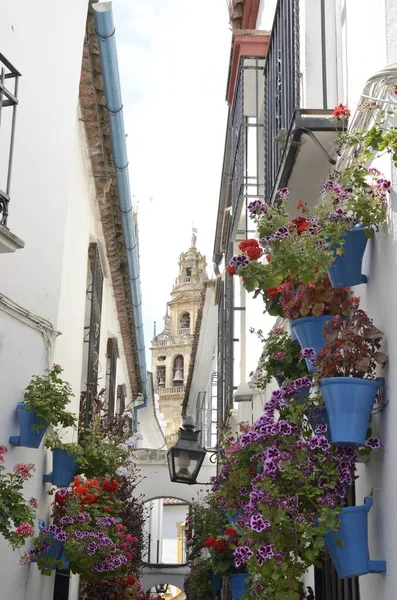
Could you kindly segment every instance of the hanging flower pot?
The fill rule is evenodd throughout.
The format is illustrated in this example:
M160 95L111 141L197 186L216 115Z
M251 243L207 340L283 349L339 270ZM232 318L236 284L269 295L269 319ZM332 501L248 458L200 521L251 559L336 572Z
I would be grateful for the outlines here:
M47 429L49 424L47 421L41 428L37 429L39 422L38 414L34 411L26 410L24 402L22 401L17 403L17 411L19 423L19 436L9 436L9 444L16 446L23 446L31 448L39 448L45 432Z
M214 591L221 591L223 586L222 578L219 576L211 572L210 574L210 578Z
M332 441L331 438L330 428L327 410L325 406L317 406L306 409L305 413L314 432L315 433L317 428L327 426L325 431L319 431L320 435L324 435L330 443Z
M371 415L372 408L378 391L383 383L381 380L363 379L355 377L331 377L320 380L320 385L328 415L332 442L337 444L352 445L364 445Z
M44 559L46 563L46 568L55 570L58 566L57 561L62 560L62 569L67 569L70 563L63 558L64 542L56 540L53 533L48 534L49 539L50 547L40 554L40 558ZM37 562L38 553L31 554L30 562Z
M333 319L333 315L323 315L319 316L312 316L295 319L289 321L290 327L296 336L302 349L307 348L312 348L316 355L323 348L325 341L323 333L325 324ZM310 359L306 358L305 360L309 371L311 373L315 372L315 367Z
M232 592L233 600L240 600L245 593L248 589L248 584L245 582L248 577L248 573L238 573L228 577L228 583L230 588Z
M330 280L334 288L355 286L363 283L367 283L367 277L362 274L362 261L368 239L367 233L369 229L356 225L344 236L343 255L335 255L335 261L332 266L327 269Z
M52 450L53 460L53 469L52 473L43 476L43 481L48 482L60 487L68 487L71 483L78 469L78 464L73 456L65 449L61 449L57 448Z
M368 513L373 503L372 497L366 497L363 505L342 508L339 518L340 526L337 532L332 531L324 535L325 544L339 577L344 578L359 576L368 573L378 573L386 571L386 562L370 560L369 556L368 541Z

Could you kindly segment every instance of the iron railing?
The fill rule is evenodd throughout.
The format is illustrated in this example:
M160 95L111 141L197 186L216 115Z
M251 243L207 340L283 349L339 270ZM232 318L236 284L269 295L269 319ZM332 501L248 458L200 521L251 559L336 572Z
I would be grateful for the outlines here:
M267 55L264 72L265 122L265 187L266 197L270 198L277 174L287 134L295 111L300 105L300 67L299 44L299 0L279 0L276 9Z
M0 183L0 225L7 227L8 212L10 197L11 179L13 160L14 141L15 137L16 113L18 102L18 92L19 78L21 75L5 57L4 55L0 53L0 127L2 120L4 108L11 107L12 111L8 137L8 150L6 155L8 158L8 164L5 176L5 192L2 188ZM13 89L11 90L8 82L13 83Z
M240 59L239 70L232 111L231 127L232 131L232 161L231 165L232 179L232 204L233 224L240 216L243 200L256 199L264 197L262 161L258 158L262 155L264 122L262 109L263 101L263 78L264 58L245 56Z

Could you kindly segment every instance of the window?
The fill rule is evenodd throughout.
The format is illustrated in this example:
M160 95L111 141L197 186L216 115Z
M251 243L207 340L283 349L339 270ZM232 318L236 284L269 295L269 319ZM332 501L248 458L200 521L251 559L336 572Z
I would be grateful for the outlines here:
M190 330L190 316L189 312L186 312L182 313L179 320L180 328L182 330Z
M164 387L166 383L166 367L164 366L159 366L161 367L157 367L157 379L158 387Z
M7 227L8 208L10 199L11 176L16 118L16 110L18 102L18 86L20 74L6 58L0 52L0 124L3 119L5 121L2 133L2 142L5 135L5 143L7 147L0 146L0 151L8 163L5 173L4 182L0 181L0 225ZM4 109L8 107L12 109L2 114ZM13 83L13 89L10 88Z
M89 244L86 301L86 316L84 336L85 350L86 380L85 384L87 390L85 411L83 419L86 426L90 420L92 403L97 393L99 362L99 354L101 323L102 300L103 286L103 274L101 266L98 244L96 243Z
M70 572L68 569L57 569L55 574L54 587L53 600L68 600L69 596L69 592Z
M189 267L187 268L186 269L186 275L187 277L191 277L191 273L192 269Z
M108 416L113 416L115 412L116 379L117 371L117 359L119 355L118 350L117 338L109 338L107 345L107 355L106 386L107 410Z
M121 384L117 386L117 405L116 410L118 414L123 414L125 410L126 392L126 388L125 384Z
M174 360L173 373L173 382L174 386L181 386L183 385L184 377L184 361L183 356L179 355L177 356L176 356Z

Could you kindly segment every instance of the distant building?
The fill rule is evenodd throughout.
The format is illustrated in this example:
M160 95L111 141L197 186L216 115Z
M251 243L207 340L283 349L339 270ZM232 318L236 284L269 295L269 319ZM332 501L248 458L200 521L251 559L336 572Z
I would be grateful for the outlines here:
M157 336L155 330L152 345L152 368L155 390L160 396L160 409L166 421L166 444L171 445L176 442L178 430L181 424L181 406L184 396L188 373L195 326L198 313L203 285L207 278L206 267L206 258L196 249L196 235L193 231L191 246L188 251L180 255L179 266L179 273L171 293L171 299L167 304L166 314L164 318L164 330Z

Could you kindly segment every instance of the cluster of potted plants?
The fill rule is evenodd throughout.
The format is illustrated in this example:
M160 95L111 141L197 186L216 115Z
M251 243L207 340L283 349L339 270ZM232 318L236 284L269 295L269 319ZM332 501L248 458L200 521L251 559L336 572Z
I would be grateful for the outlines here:
M62 369L58 364L41 376L34 376L27 387L23 402L18 403L19 435L10 437L9 444L38 448L43 440L46 447L52 450L53 472L43 477L44 481L58 486L49 492L54 495L50 525L40 522L40 533L33 539L33 548L25 554L21 561L23 565L35 562L42 573L49 576L56 567L67 568L80 575L84 597L88 600L104 598L105 589L108 600L138 600L144 597L136 574L140 568L143 539L144 510L141 499L135 497L134 492L139 476L132 461L132 452L139 438L131 432L125 415L108 416L101 395L96 398L91 409L89 426L80 421L78 442L66 443L62 441L62 428L69 427L77 428L77 417L68 411L68 405L73 394L70 385L61 378ZM20 548L34 533L35 510L38 502L32 497L28 503L22 496L23 483L32 476L33 465L16 464L12 473L6 473L3 465L6 448L0 446L0 503L1 509L0 532L14 548Z
M292 218L287 188L280 190L274 205L256 199L248 207L257 227L257 237L239 243L240 253L230 260L227 270L230 276L238 275L247 290L263 298L267 312L288 319L292 339L284 328L276 327L266 336L257 332L265 345L253 382L264 389L274 377L281 388L273 393L261 417L253 426L245 425L237 437L225 436L218 453L222 467L215 480L208 502L215 504L234 521L238 544L233 552L235 568L246 569L245 592L279 600L298 600L313 592L302 589L303 574L328 548L340 578L385 570L385 562L369 560L366 518L373 500L367 497L363 505L347 507L346 501L355 477L356 463L361 452L380 447L380 441L370 437L371 414L378 392L384 381L377 371L386 365L387 359L381 348L383 334L360 307L360 299L352 294L351 287L368 281L362 274L362 261L367 242L385 221L390 183L378 170L368 167L368 161L383 152L389 152L396 161L397 139L379 118L371 130L353 135L343 132L338 141L339 147L345 144L355 147L355 162L343 171L335 170L323 186L321 203L312 210L303 202L298 202L296 216ZM351 530L360 541L360 549L350 546ZM347 114L348 108L341 106L335 115Z

